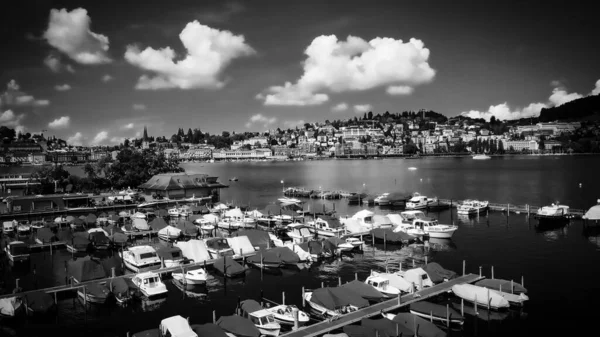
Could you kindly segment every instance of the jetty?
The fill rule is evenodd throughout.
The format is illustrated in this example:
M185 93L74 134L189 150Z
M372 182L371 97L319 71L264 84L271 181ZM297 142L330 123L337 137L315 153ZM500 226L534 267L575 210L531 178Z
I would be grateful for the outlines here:
M362 320L362 319L380 315L383 313L399 309L408 306L412 303L427 299L449 291L450 291L454 285L468 283L474 283L486 278L476 274L467 274L416 292L378 303L362 309L343 315L338 318L322 321L318 323L300 328L296 330L280 335L287 337L303 337L320 336L331 331Z

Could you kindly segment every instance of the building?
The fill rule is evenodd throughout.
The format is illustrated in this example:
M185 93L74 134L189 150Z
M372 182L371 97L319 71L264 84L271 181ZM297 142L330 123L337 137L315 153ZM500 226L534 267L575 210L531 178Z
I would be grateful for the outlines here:
M539 146L537 141L533 140L520 140L514 141L506 140L502 140L503 146L506 151L509 151L511 148L515 151L521 151L525 150L530 151L537 151Z
M90 153L86 152L74 151L64 151L54 151L46 153L46 161L57 163L67 163L84 162L89 161Z
M53 195L35 196L13 196L6 198L7 210L10 213L25 213L45 211L60 211L68 208L87 207L92 206L92 200L93 198L86 194L51 194Z
M217 160L238 159L266 159L272 155L272 151L269 149L256 149L252 150L227 150L213 151L213 159Z
M213 202L219 200L221 188L229 187L217 181L218 177L211 177L206 174L167 173L163 174L159 174L154 176L145 183L139 186L144 192L147 195L167 197L171 199L212 197Z
M367 130L362 128L354 127L347 127L342 130L342 136L344 139L349 138L355 138L366 137L367 135Z
M30 188L40 184L39 181L33 180L31 178L31 174L27 173L20 173L16 174L4 174L0 175L0 196L19 196L28 193Z

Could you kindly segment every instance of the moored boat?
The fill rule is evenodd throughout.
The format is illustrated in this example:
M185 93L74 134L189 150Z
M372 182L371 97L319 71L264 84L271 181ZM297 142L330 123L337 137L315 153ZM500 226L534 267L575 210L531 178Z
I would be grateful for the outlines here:
M371 286L384 295L390 297L395 297L402 292L399 289L391 285L389 280L383 277L376 275L371 274L365 281L365 283Z
M30 257L30 253L28 245L21 241L13 241L6 244L5 251L9 260L13 262L27 261Z
M240 306L244 314L244 317L248 318L258 329L262 335L267 336L279 336L280 331L281 327L279 323L275 321L274 315L269 311L262 308L259 303L253 300L245 300L240 303Z
M429 204L437 201L437 198L429 198L425 196L415 193L415 195L410 199L406 202L406 208L407 210L411 210L426 209Z
M509 307L509 302L497 291L487 288L469 284L457 284L452 287L452 292L457 296L467 301L475 303L484 307L489 307L495 310L504 309Z
M419 301L410 304L410 313L418 316L428 320L432 320L441 323L446 324L448 319L450 324L459 325L463 325L464 321L464 317L456 310L448 305L446 306L439 304L427 301Z
M483 201L468 199L466 200L465 200L459 205L457 210L457 214L470 215L475 214L479 214L487 210L488 206L488 201Z
M540 225L551 222L567 222L571 216L569 212L569 206L561 205L558 203L554 204L554 203L549 206L543 206L536 212L535 217L538 221Z
M133 247L129 247L119 253L126 267L130 270L137 273L144 271L159 269L161 266L161 261L158 256L154 248L150 246L135 246Z
M179 282L184 285L195 286L206 284L208 277L208 273L202 268L198 268L200 269L196 269L179 272L172 272L172 276L174 280Z
M163 295L165 295L168 291L165 285L160 278L160 275L154 272L149 271L135 275L132 279L132 283L148 298L157 297Z

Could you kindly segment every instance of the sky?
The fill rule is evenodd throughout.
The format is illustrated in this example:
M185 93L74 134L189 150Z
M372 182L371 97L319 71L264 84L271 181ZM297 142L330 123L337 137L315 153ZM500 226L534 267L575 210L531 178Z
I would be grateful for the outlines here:
M351 118L369 111L378 113L425 109L451 116L462 114L473 117L508 119L536 116L542 108L560 105L577 98L600 93L600 56L594 12L579 2L527 1L484 2L480 1L185 1L181 0L133 2L24 0L3 5L0 15L2 50L0 54L0 124L25 132L51 134L77 145L112 145L140 135L146 125L150 135L169 137L179 129L197 128L209 133L256 131L291 127L308 122Z

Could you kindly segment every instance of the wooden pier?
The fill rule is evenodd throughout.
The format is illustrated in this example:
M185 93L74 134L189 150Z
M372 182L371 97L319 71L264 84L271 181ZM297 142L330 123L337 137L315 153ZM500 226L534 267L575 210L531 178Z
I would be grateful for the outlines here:
M427 299L452 290L452 286L459 284L470 283L475 283L485 277L474 274L467 274L452 280L435 285L412 294L407 294L403 296L378 303L351 313L340 316L339 318L327 320L311 325L302 327L297 330L280 335L287 337L303 337L320 336L331 331L353 323L361 321L364 318L368 318L379 315L386 312L395 310L409 305L412 303Z

